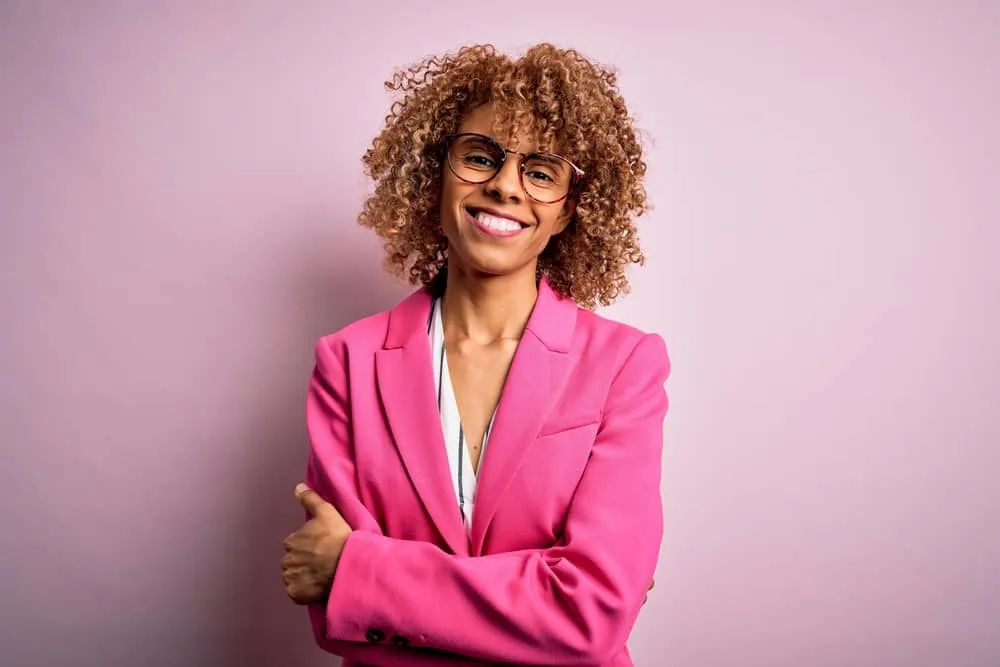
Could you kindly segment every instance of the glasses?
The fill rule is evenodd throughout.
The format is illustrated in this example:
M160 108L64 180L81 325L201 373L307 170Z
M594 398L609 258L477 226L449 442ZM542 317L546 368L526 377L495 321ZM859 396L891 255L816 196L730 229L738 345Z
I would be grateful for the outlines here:
M555 203L567 198L574 184L586 173L564 157L549 153L524 153L507 149L488 136L472 133L460 133L446 136L447 146L447 163L457 178L467 183L480 184L492 180L502 168L510 154L521 156L519 175L522 188L530 198L540 203Z

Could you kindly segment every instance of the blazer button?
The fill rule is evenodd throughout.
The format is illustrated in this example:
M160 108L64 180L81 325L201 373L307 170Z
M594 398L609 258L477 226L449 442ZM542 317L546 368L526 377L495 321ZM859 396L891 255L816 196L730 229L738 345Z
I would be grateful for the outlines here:
M404 636L398 635L392 636L392 643L399 647L407 647L410 643L408 639Z
M377 628L371 628L367 630L365 637L366 636L367 641L375 643L383 641L385 639L385 635L383 631Z

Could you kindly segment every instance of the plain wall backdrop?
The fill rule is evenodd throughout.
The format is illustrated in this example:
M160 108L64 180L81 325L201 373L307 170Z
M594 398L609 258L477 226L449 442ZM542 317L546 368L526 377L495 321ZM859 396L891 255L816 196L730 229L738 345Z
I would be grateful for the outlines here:
M1000 2L539 2L535 3L3 1L0 5L0 438L0 663L7 667L335 666L337 660L314 648L305 612L287 601L280 580L281 541L302 519L291 490L305 469L304 398L315 339L362 316L391 306L411 290L381 275L381 247L355 220L366 186L359 161L392 101L381 85L397 67L469 43L488 41L513 52L545 39L618 67L622 89L646 135L653 212L640 221L649 265L632 272L634 292L605 313L665 336L673 359L663 487L668 523L656 584L630 641L637 664L646 667L987 667L1000 664L1000 386L1000 184Z

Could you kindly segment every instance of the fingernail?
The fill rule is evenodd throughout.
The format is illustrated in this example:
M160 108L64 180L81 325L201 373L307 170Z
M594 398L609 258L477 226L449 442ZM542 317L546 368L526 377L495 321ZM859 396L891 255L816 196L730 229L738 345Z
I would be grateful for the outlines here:
M295 494L296 496L300 495L309 488L304 483L300 483L296 485L295 490Z

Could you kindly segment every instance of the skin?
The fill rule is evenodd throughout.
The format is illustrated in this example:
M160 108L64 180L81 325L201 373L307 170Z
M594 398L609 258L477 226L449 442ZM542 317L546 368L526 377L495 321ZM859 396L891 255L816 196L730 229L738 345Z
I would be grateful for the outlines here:
M457 178L447 165L443 166L440 216L442 231L448 241L448 273L442 309L448 364L473 469L478 470L482 439L502 391L504 380L537 296L536 274L538 259L552 237L563 231L572 219L574 203L571 197L550 205L530 200L520 184L518 156L512 154L491 181L472 185ZM304 484L298 484L294 493L311 518L285 541L286 554L282 560L285 587L290 599L300 604L320 603L328 597L339 559L352 530L337 510ZM517 236L500 238L482 233L470 218L469 210L486 209L516 219L527 227ZM492 105L487 104L470 111L457 131L493 136L494 118ZM508 149L528 153L537 149L529 131L518 131L518 141L504 144Z

